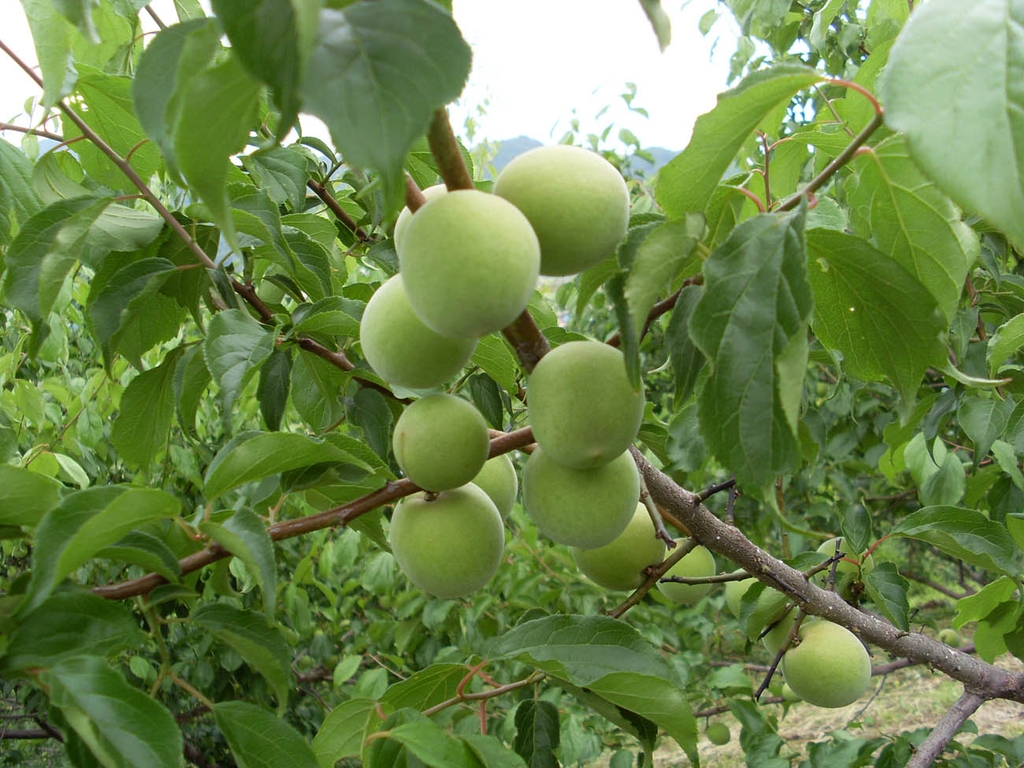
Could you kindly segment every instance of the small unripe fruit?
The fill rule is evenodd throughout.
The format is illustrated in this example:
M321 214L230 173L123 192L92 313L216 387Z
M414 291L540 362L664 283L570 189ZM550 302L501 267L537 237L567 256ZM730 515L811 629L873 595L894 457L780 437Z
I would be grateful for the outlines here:
M789 609L780 619L776 620L766 632L762 629L763 634L761 641L765 648L773 655L777 654L779 650L789 639L796 620L797 612L795 609Z
M726 724L721 722L716 722L708 725L706 729L706 735L708 739L712 744L720 746L728 744L731 739L731 734L730 730Z
M547 275L567 275L577 273L597 264L612 253L627 232L630 205L628 189L619 171L599 155L578 147L557 145L533 149L513 159L500 173L495 183L494 193L510 201L523 212L537 233L541 249L541 273Z
M396 422L392 443L395 458L405 474L413 483L428 491L442 491L456 488L471 482L486 462L489 450L489 434L485 420L472 404L455 396L444 394L428 396L409 405Z
M508 454L502 454L487 461L472 482L487 494L494 503L503 519L507 518L513 507L518 493L518 478L513 464Z
M962 639L959 633L954 629L950 628L946 628L941 630L938 636L939 641L951 647L958 648L962 646Z
M745 593L758 579L751 577L742 580L727 582L725 588L725 595L726 603L730 611L738 618L741 612L741 604L742 598Z
M410 303L417 315L429 327L441 335L460 338L476 338L501 329L510 324L524 311L536 285L540 260L539 244L529 222L512 204L494 195L474 190L456 190L434 199L418 210L405 227L398 253L401 273Z
M442 385L456 375L470 359L476 346L475 339L458 339L441 336L422 323L413 311L404 290L401 275L396 275L380 286L366 305L360 326L360 341L363 353L371 368L388 383L414 389L426 389Z
M664 558L666 547L664 542L656 536L656 531L645 506L638 503L632 518L624 531L614 541L602 547L587 550L572 548L573 556L580 570L595 583L610 590L632 590L640 586L645 578L644 569L660 564Z
M421 590L439 598L452 598L467 595L486 585L500 564L504 548L504 526L496 508L487 495L473 484L442 492L430 501L421 493L404 498L395 507L390 526L390 541L393 554L403 573Z
M765 588L758 597L756 606L747 619L747 635L749 640L756 641L765 628L779 621L783 617L790 600L782 593L770 588Z
M696 578L714 576L716 569L714 558L710 551L702 546L697 546L664 573L664 577L674 576ZM659 581L657 588L676 604L694 604L711 590L712 584L689 585L678 583Z
M840 541L839 552L846 552L845 556L836 563L835 578L835 591L845 600L849 602L853 599L856 585L863 581L864 576L874 567L873 557L869 555L864 559L848 549L844 541ZM825 541L817 548L816 552L831 558L836 554L836 542L840 540L838 536ZM823 587L827 585L831 568L821 572L815 576L816 583Z
M813 705L828 708L844 707L856 701L870 686L871 670L870 656L858 638L842 626L824 620L803 622L799 631L799 644L789 649L783 657L782 668L786 682L799 697Z
M627 452L608 463L594 469L574 469L563 466L552 459L542 447L538 447L529 458L524 469L524 507L540 532L557 543L589 550L609 544L623 532L633 517L640 491L639 474L632 456Z
M396 250L400 248L405 229L408 225L413 215L412 211L406 206L401 211L396 221L393 233L393 244ZM439 197L448 191L446 185L443 183L424 188L422 193L428 202Z
M643 390L635 391L628 382L623 355L619 350L602 343L590 341L572 341L557 347L539 361L528 381L530 419L536 441L552 459L568 467L583 469L601 466L626 451L636 436L643 418L645 400Z

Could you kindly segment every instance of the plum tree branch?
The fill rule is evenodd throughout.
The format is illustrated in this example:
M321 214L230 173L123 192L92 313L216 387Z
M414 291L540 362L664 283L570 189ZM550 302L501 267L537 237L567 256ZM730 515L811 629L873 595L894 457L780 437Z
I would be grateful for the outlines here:
M421 490L406 478L390 481L382 487L348 503L317 513L273 524L266 529L272 541L280 541L327 528L346 525L358 517L386 504ZM145 594L168 581L157 573L150 573L141 577L118 583L94 587L92 593L107 599L118 600ZM185 575L230 556L231 552L215 542L179 560L180 574ZM533 442L532 428L523 428L492 439L490 446L490 457L505 453Z
M429 148L438 165L441 176L448 190L467 189L474 189L474 183L462 156L460 147L453 130L446 109L442 107L435 112L428 131L427 137Z
M786 594L805 613L822 617L845 627L864 640L894 655L932 666L964 684L987 699L998 698L1024 703L1024 673L1009 672L959 651L923 634L901 630L880 618L861 611L846 603L838 594L822 589L809 581L805 575L757 547L737 529L721 521L703 506L696 495L680 487L641 455L637 460L651 492L660 507L669 511L686 524L701 544L725 556L767 585Z
M964 724L980 707L987 700L985 696L966 690L936 725L931 732L919 746L914 754L906 764L906 768L926 768L933 765Z
M62 136L42 129L25 127L10 123L4 122L0 122L0 131L13 131L49 139L59 142L65 141Z
M307 182L307 187L316 194L341 223L353 233L360 242L365 243L372 242L373 238L362 229L342 207L326 185L310 178Z

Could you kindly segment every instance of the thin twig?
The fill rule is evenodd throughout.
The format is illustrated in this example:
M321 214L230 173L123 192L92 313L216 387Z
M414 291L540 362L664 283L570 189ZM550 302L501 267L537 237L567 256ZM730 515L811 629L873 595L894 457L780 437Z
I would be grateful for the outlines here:
M734 477L721 483L711 485L697 494L697 497L700 501L702 503L712 496L722 491L732 489L736 483L735 477Z
M677 544L675 540L667 530L660 512L650 495L650 493L642 476L640 476L640 501L644 506L648 513L656 532L656 537L662 540L670 550L675 548Z
M33 128L29 128L5 122L0 122L0 131L8 130L38 136L60 142L64 141L63 137L57 134L41 129Z
M373 238L365 232L344 209L333 195L327 186L313 179L309 179L306 186L314 192L342 224L353 233L360 242L365 243L373 242Z
M643 583L620 605L608 612L608 615L614 618L620 618L631 608L640 603L643 598L662 578L667 571L696 547L698 543L695 539L691 538L679 543L676 547L660 565L647 569L647 575Z

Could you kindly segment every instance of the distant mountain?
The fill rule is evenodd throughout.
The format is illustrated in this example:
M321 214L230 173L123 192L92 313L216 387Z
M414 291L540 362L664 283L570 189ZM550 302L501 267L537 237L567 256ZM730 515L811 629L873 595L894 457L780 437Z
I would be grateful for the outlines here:
M499 146L499 150L493 161L494 169L498 172L513 159L517 156L529 150L543 145L541 141L525 136L519 136L514 138L501 140L496 142ZM679 151L658 147L648 147L644 149L655 159L653 165L645 160L635 156L630 158L630 166L645 176L651 176L676 155Z

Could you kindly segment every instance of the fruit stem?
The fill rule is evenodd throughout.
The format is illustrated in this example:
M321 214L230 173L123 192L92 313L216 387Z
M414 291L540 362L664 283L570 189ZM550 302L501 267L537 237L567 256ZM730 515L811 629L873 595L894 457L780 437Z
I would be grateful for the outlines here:
M406 205L413 214L427 202L425 195L411 176L407 173L405 177Z
M788 636L779 648L772 663L767 671L763 680L753 696L754 700L758 701L761 695L766 691L786 652L791 646L798 635L800 627L806 615L803 611L799 611L793 626ZM777 625L777 621L768 626L762 634L762 638L769 631Z
M448 190L473 189L474 185L462 155L460 147L453 130L446 109L442 107L435 112L427 134L428 143L431 152L437 162L440 174Z

